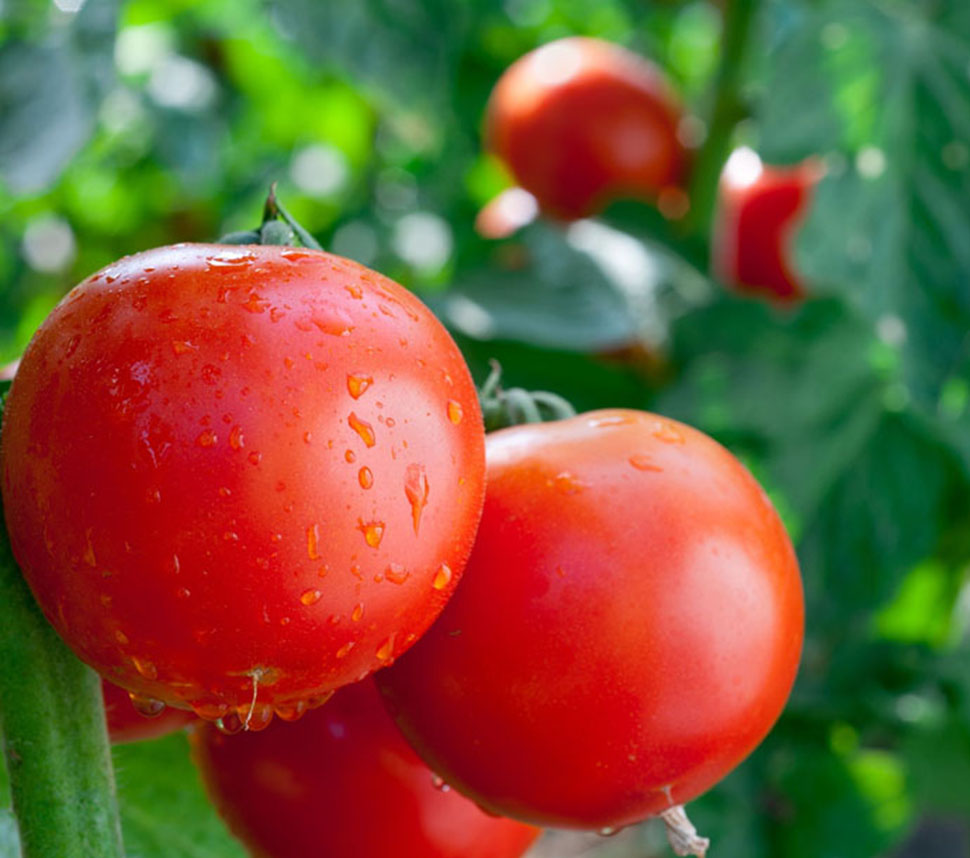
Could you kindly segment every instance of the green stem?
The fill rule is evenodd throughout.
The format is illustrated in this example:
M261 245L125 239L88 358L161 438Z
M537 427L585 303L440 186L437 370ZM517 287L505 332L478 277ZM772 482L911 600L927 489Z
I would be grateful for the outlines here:
M697 156L692 173L690 225L694 230L706 232L710 224L716 202L720 172L730 152L733 131L738 122L748 114L740 93L745 71L745 59L759 0L729 0L725 5L725 19L719 68L716 76L706 139Z
M70 652L41 613L14 560L5 530L0 526L0 602L4 605L0 640L0 722L23 858L120 858L123 853L113 774L99 677Z
M479 396L486 432L517 425L566 419L576 415L575 409L569 402L557 394L545 391L527 391L521 388L501 388L501 368L496 360L490 361L491 372L479 391Z

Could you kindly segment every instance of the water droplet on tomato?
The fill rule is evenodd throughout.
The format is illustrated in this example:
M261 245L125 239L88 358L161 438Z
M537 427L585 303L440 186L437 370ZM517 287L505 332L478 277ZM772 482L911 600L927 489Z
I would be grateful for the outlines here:
M672 423L668 421L659 421L652 435L663 443L678 444L683 444L685 440L682 430Z
M120 645L125 646L129 644L129 639L122 631L118 630L115 633L115 639ZM106 604L106 606L110 605L110 601L110 597L107 597L109 600ZM102 599L103 604L105 599Z
M447 412L449 420L455 425L460 424L463 418L463 410L461 404L454 400L449 400L447 404Z
M236 716L241 719L244 730L251 732L258 732L269 726L274 716L274 709L270 704L264 703L242 705L236 708Z
M307 710L308 706L306 700L299 700L292 703L282 704L277 704L275 708L275 713L282 721L291 722L298 720Z
M441 564L435 574L432 584L433 588L440 591L445 589L451 581L453 576L452 569L446 564Z
M150 661L133 657L132 662L137 672L143 677L150 680L157 679L158 674L156 666Z
M657 465L646 454L635 454L629 458L629 464L634 468L641 471L650 472L662 472L663 468Z
M217 729L222 733L226 735L234 735L242 732L244 728L243 721L234 710L225 714L215 722Z
M97 563L92 541L92 529L88 528L85 532L86 542L82 557L85 563L92 568L96 567Z
M348 422L351 427L361 438L367 447L372 447L376 444L376 439L373 428L371 424L361 419L352 411L348 418Z
M404 566L394 563L390 563L385 570L384 575L389 582L396 584L401 585L409 578L410 572Z
M257 466L260 464L262 456L260 452L256 451L252 451L248 456L248 460L252 465Z
M191 592L189 589L182 587L184 588L179 588L176 592L176 597L181 600L185 600L191 597Z
M575 475L567 471L563 471L552 478L547 480L547 485L554 488L559 492L563 494L575 494L583 490L587 485Z
M362 603L358 603L354 608L351 617L352 621L358 622L362 619L364 612L364 607Z
M349 393L355 399L359 399L373 383L373 379L371 376L355 375L347 375L347 385Z
M336 656L339 659L346 657L355 646L355 641L349 641L338 649Z
M244 445L244 436L240 425L234 425L230 432L229 439L230 447L234 450L239 451Z
M371 488L373 484L373 472L366 466L361 468L358 474L358 480L361 487L366 490Z
M200 433L196 439L196 444L201 447L208 448L212 447L217 443L218 439L217 435L210 429L206 429Z
M384 522L377 521L365 522L359 519L358 528L362 533L368 546L372 548L378 548L383 538L385 526Z
M251 253L239 253L237 254L225 253L215 256L207 257L206 261L209 266L213 268L223 268L235 266L240 266L256 260L256 256Z
M166 709L166 704L162 701L151 697L130 692L129 695L133 708L142 716L148 718L158 717Z
M322 595L320 590L314 589L308 589L303 592L300 597L300 600L303 605L308 606L312 605L319 601Z
M333 696L335 692L331 690L318 695L312 696L306 698L306 704L308 709L313 709L318 708L328 702ZM353 644L351 642L350 647L352 648Z
M229 707L223 703L192 703L190 706L197 716L206 721L215 722L228 713Z
M319 548L319 530L318 525L314 523L306 529L307 545L308 556L310 560L316 560L320 559Z
M450 786L445 781L442 777L436 774L432 774L431 781L433 788L441 792L447 792L450 790Z
M346 284L344 287L353 298L358 300L362 298L362 289L358 285L354 284Z
M406 468L405 494L411 507L413 528L416 535L418 535L422 513L428 502L429 484L423 465L411 464Z
M619 829L609 826L605 826L598 830L598 834L603 837L609 837L613 836L617 833Z
M356 455L353 451L349 449L345 451L344 457L346 462L351 463L356 462Z
M245 310L250 313L257 314L263 314L269 306L270 302L254 291L249 294L246 301L239 305Z
M382 662L388 662L392 660L393 654L393 636L382 643L377 650L376 655L377 659Z

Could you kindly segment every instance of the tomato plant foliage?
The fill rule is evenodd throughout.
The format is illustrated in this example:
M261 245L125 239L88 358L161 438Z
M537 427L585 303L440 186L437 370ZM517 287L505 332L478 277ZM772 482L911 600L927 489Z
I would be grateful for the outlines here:
M767 489L795 542L804 577L807 621L804 661L789 705L763 744L730 777L692 804L692 819L715 840L717 858L899 856L945 821L957 854L968 827L965 782L970 760L970 658L965 607L970 483L970 267L966 238L970 221L970 13L963 0L799 0L640 2L597 0L313 3L306 0L180 2L87 0L86 4L3 3L0 19L0 360L14 359L54 304L77 282L129 252L244 229L273 178L302 221L334 252L360 261L417 291L450 324L478 381L494 356L502 361L509 384L564 393L581 411L607 407L648 409L699 427L738 455ZM812 156L826 167L793 245L806 299L784 310L732 293L711 272L711 224L703 205L672 222L647 203L616 203L599 218L562 228L544 221L501 241L484 241L473 232L475 214L514 180L485 149L484 124L489 95L508 66L541 45L571 35L610 40L651 60L670 80L690 119L681 130L696 144L696 176L716 177L729 151L747 145L767 164L788 168ZM193 781L182 736L116 748L127 849L143 858L239 855ZM603 842L603 852L650 854L656 832L649 824L629 840ZM14 855L15 835L7 812L0 819L0 855ZM73 528L83 568L86 505L78 500ZM717 69L722 54L738 60L728 75Z

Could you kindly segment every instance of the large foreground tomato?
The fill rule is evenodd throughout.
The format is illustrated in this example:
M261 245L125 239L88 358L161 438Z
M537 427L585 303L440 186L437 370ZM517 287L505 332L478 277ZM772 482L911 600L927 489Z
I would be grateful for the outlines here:
M213 801L233 831L259 858L306 858L318 855L340 858L518 858L539 833L537 829L509 820L487 816L468 799L434 784L432 773L409 747L385 711L370 680L342 689L327 705L295 724L276 724L259 734L226 736L208 725L192 733L193 754Z
M549 43L519 59L499 79L487 107L487 145L508 165L518 183L537 198L541 210L561 219L573 219L593 214L616 197L655 199L662 190L680 183L685 167L685 151L677 136L681 110L660 71L646 60L614 44L594 39L575 37Z
M554 827L618 828L684 803L713 785L757 745L781 712L795 676L803 635L803 601L796 558L779 518L759 485L730 453L702 433L668 419L637 411L599 411L558 422L505 429L487 437L488 487L481 528L462 585L433 628L406 656L375 677L396 719L419 753L446 781L494 812Z
M712 252L714 273L724 283L743 293L766 295L782 302L796 301L804 296L804 286L794 264L794 237L807 212L814 187L822 175L818 161L810 160L789 167L765 166L753 150L743 148L735 151L727 162L720 178L718 208L715 220Z
M464 566L481 510L484 442L475 391L462 357L446 332L419 301L394 283L348 260L316 251L254 246L182 245L149 251L114 263L73 290L46 320L25 352L7 401L3 424L2 491L14 553L45 614L78 655L112 681L141 696L259 727L277 713L292 718L331 691L392 661L424 631L445 604Z

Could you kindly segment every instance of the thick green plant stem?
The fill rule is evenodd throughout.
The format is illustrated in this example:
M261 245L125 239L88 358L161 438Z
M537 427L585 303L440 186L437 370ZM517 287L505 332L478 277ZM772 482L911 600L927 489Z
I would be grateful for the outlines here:
M746 55L759 4L758 0L731 0L725 4L725 15L719 66L715 81L710 110L707 120L707 135L698 155L692 172L690 225L695 229L706 231L710 225L715 205L720 172L730 152L733 131L738 122L748 114L741 95Z
M13 558L5 529L0 525L0 603L4 607L0 631L0 725L23 858L122 858L123 852L114 781L99 678L67 649L40 611Z

